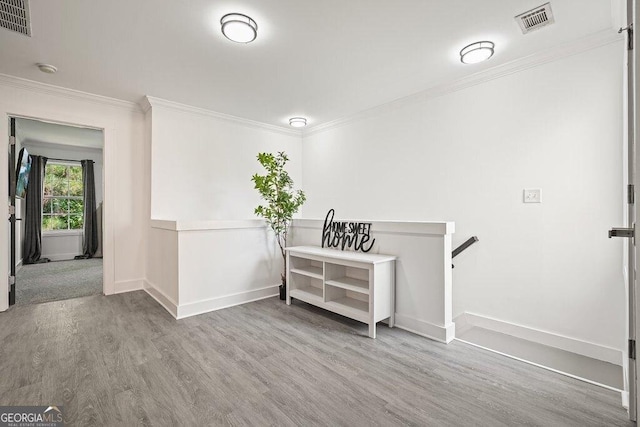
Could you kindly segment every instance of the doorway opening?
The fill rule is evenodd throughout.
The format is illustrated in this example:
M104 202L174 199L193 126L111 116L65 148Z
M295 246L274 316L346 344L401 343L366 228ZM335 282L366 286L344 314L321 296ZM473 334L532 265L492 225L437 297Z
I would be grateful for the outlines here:
M103 214L104 176L103 169L104 135L102 129L56 123L32 118L10 117L10 127L13 135L10 159L13 163L9 169L11 186L10 195L14 206L15 220L11 221L13 229L10 242L11 266L15 272L10 294L10 303L24 305L104 294L103 253Z

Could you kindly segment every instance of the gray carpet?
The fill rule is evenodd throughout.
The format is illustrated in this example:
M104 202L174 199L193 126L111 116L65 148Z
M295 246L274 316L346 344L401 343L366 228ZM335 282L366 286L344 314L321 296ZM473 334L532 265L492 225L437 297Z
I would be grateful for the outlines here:
M39 264L25 265L16 273L16 305L32 304L101 294L103 290L102 273L102 259L89 259L83 260L62 261Z

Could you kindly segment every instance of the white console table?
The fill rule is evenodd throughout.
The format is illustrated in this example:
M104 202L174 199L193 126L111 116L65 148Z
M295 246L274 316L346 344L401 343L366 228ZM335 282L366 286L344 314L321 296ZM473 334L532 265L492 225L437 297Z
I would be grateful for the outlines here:
M376 338L376 323L389 318L389 327L393 327L395 319L395 264L396 256L344 251L310 246L286 247L287 261L287 283L286 302L290 306L292 297L308 303L350 318L369 324L369 337Z

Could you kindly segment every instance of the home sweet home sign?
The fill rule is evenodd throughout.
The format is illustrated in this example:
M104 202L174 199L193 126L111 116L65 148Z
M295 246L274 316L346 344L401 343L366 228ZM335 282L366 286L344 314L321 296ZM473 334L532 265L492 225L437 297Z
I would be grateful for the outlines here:
M334 221L335 209L330 209L327 214L324 221L322 236L322 247L335 248L339 248L342 250L349 248L356 251L369 252L375 243L375 239L371 239L371 227L372 223L340 221Z

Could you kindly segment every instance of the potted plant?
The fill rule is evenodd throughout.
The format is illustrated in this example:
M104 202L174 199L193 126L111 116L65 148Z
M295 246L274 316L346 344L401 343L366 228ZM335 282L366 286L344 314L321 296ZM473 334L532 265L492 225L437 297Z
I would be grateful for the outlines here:
M254 174L251 178L261 197L266 203L255 208L255 214L265 219L269 227L273 230L282 255L284 268L281 275L280 294L280 299L284 300L286 296L286 256L285 249L287 245L287 233L293 216L305 201L306 197L303 190L293 190L293 181L285 169L288 157L283 151L276 154L268 153L259 153L257 159L266 171L266 175Z

